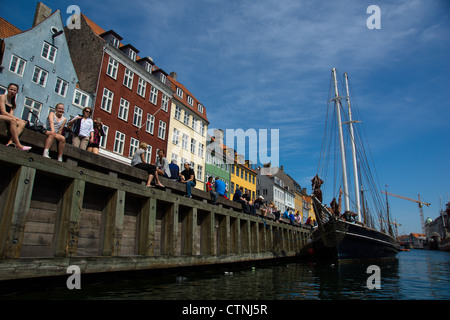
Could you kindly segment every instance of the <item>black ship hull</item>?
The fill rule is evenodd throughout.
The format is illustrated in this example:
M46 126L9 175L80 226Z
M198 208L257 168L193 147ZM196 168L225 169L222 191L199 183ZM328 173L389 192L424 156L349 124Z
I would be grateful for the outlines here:
M313 237L306 252L316 260L321 261L342 262L352 260L359 260L378 259L395 258L399 248L394 238L382 232L365 227L354 223L350 223L343 221L337 221L339 227L336 231L336 237L339 239L333 239L335 243L331 246L330 239L324 239L323 235L320 235L318 229L313 233Z

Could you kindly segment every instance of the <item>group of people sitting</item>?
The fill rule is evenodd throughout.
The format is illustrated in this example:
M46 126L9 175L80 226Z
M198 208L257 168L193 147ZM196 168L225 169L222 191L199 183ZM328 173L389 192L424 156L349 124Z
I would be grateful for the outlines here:
M54 141L57 140L57 160L62 162L65 145L67 136L70 137L73 145L94 153L98 153L100 138L104 135L103 128L103 124L100 118L93 120L90 117L93 110L88 107L84 108L82 114L68 121L64 116L64 103L56 104L54 112L50 112L45 122L45 127L43 132L47 137L44 146L43 157L50 158L49 151ZM6 94L0 95L0 118L9 124L10 139L6 146L11 146L24 151L29 151L33 147L21 145L19 137L27 125L27 121L14 116L14 112L16 108L16 99L19 88L18 84L9 83ZM66 135L66 131L71 134Z

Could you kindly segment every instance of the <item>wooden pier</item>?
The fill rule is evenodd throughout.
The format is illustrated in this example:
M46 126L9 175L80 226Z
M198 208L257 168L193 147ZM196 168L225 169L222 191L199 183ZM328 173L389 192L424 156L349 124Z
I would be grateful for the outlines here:
M166 188L146 188L147 172L93 153L66 144L63 164L55 160L55 143L50 151L52 159L41 157L46 136L26 129L21 136L22 144L34 146L31 153L4 146L8 136L5 123L0 121L0 280L6 280L55 276L67 276L67 268L72 265L78 266L82 273L98 273L221 264L298 256L310 234L309 230L285 221L277 222L271 217L255 216L243 213L239 204L223 198L218 199L219 206L211 204L209 193L193 188L193 199L185 198L185 186L180 183L160 178Z

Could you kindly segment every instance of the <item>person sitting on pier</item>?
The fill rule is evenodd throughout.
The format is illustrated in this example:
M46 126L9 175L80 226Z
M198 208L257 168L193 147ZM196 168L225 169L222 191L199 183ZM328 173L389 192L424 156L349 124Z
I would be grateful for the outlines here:
M184 163L184 170L180 173L181 181L181 182L186 184L186 196L192 199L192 195L191 188L196 186L196 182L194 170L190 167L190 163L185 162L187 163Z
M179 166L177 165L177 161L173 159L169 165L170 175L170 179L174 181L180 181L180 175Z
M264 216L266 216L268 211L268 209L263 202L264 198L261 196L260 196L254 201L255 211L259 209L261 210L261 214Z
M149 187L153 187L151 184L154 177L156 181L156 185L157 185L161 187L165 187L160 183L158 176L158 174L156 170L156 166L152 164L146 163L145 158L145 151L147 150L148 144L144 142L141 142L138 149L133 156L131 161L131 165L134 167L144 170L148 172L148 178L146 186Z
M218 194L217 192L213 190L213 184L212 186L213 181L213 177L211 176L208 177L208 182L206 184L206 191L210 193L211 195L211 199L213 200L213 204L216 205L217 203Z
M19 136L23 131L26 125L26 121L18 118L14 116L14 111L16 107L16 98L19 88L18 84L10 83L7 89L7 93L3 95L0 95L0 118L9 124L9 129L11 138L6 145L11 146L24 151L28 151L32 148L29 146L24 146L20 143Z
M243 211L246 213L250 213L250 209L246 199L244 198L243 197L243 188L242 186L238 188L237 188L235 192L233 197L233 201L241 203Z
M159 148L157 155L155 163L159 176L164 176L165 178L169 178L169 176L171 173L169 167L169 163L166 157L165 158L164 150L160 149Z
M64 136L62 134L63 129L67 121L67 120L64 116L64 106L62 103L58 103L55 107L55 112L50 112L47 118L46 123L46 127L47 131L45 133L47 136L44 146L43 157L50 158L49 154L49 150L54 142L55 138L57 142L57 147L58 161L63 162L63 153L66 141Z
M87 151L97 154L99 153L99 147L101 137L105 135L103 128L103 124L100 117L93 121L95 122L94 123L93 125L94 131L92 142L90 141L87 147Z
M227 199L226 194L228 190L227 189L225 182L223 181L218 177L216 177L215 180L215 191L219 197L220 196L223 197Z
M243 196L242 197L246 200L248 205L249 213L253 215L256 215L256 210L254 205L251 200L250 190L248 189L247 188Z

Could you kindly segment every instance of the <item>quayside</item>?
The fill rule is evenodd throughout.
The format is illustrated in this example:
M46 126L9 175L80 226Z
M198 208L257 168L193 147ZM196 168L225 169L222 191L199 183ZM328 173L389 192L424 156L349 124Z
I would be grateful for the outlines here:
M221 198L217 206L210 203L210 194L197 189L193 189L193 199L185 198L185 186L180 183L161 178L165 188L146 188L147 172L66 144L63 162L41 157L46 136L27 129L21 135L22 142L33 147L31 153L4 146L8 138L5 123L0 120L0 243L0 281L7 280L60 276L67 276L67 268L73 265L78 266L82 274L89 274L228 264L298 257L310 234L310 230L287 221L277 222L271 216L251 215L242 212L240 204ZM50 150L51 154L56 151L54 144Z

